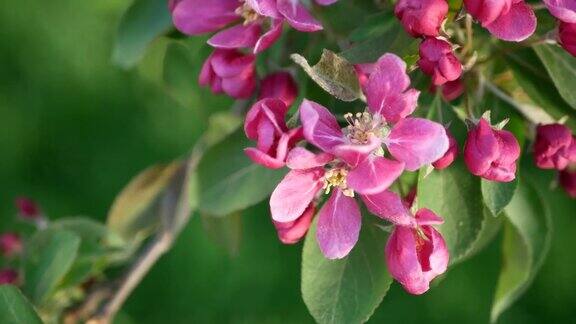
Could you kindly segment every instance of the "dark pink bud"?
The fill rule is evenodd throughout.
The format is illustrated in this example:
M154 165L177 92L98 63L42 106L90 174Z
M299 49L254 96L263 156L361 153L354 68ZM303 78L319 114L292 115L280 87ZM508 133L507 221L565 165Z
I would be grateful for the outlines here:
M569 128L560 124L550 124L548 125L538 125L536 133L536 137L534 145L534 156L536 164L539 168L548 169L555 169L562 170L566 168L571 161L576 161L576 143Z
M293 78L291 74L286 72L277 72L269 75L262 80L260 92L259 99L272 98L279 99L283 101L287 106L291 106L294 102L298 94L298 90L297 85Z
M295 220L291 222L284 223L275 221L273 223L277 231L280 241L285 244L293 244L299 242L305 235L310 227L311 223L316 211L314 204L312 202L302 215Z
M569 23L561 22L559 26L558 36L560 45L569 53L573 56L576 56L576 23Z
M516 139L513 134L507 131L493 129L491 125L482 117L476 127L469 131L464 150L464 159L467 166L471 173L484 178L488 180L500 182L509 182L515 179L516 163L520 155L520 147Z
M560 185L566 192L570 197L575 198L576 198L576 170L565 169L565 170L559 172L559 181Z
M456 99L462 95L465 91L465 87L464 83L461 78L456 80L447 82L440 87L442 96L446 101L451 101ZM431 84L429 91L432 93L436 93L438 87L433 84Z
M457 80L462 75L462 66L460 62L453 52L451 44L449 42L439 39L428 37L420 44L419 51L420 59L418 60L418 64L422 71L424 73L431 76L434 85L442 85L449 81Z
M303 138L302 129L301 127L289 130L286 125L285 118L288 108L282 100L269 98L261 100L254 104L248 113L245 120L244 129L247 137L252 140L257 142L257 146L245 149L245 153L256 163L272 169L280 168L285 165L285 161L289 151L293 148L295 144Z
M441 170L446 168L452 164L456 158L459 152L458 145L456 140L448 129L445 130L448 136L449 142L449 146L448 150L443 157L436 161L432 164L435 169Z
M14 233L5 233L0 235L0 251L4 257L10 257L14 256L18 254L22 251L22 243L19 235Z
M20 197L15 200L16 206L18 210L19 214L22 218L31 220L41 218L42 214L39 207L35 202L28 198L24 197Z
M0 285L9 284L14 284L17 282L18 278L18 273L13 269L10 268L0 269Z
M427 36L435 37L439 35L440 28L448 13L449 7L445 0L399 0L395 7L395 15L401 22L407 32L414 37Z
M237 50L215 49L213 53L208 57L203 66L199 78L199 83L203 86L209 86L214 94L225 93L230 96L237 99L245 99L251 97L256 87L255 64L255 56L251 54L246 55Z

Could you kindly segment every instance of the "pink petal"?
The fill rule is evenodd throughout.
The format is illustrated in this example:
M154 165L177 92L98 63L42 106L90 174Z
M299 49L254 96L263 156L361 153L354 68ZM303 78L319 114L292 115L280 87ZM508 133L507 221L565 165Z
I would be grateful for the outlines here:
M425 165L433 163L444 155L448 149L449 145L449 141L444 127L437 123L425 119L417 118L407 118L402 120L395 125L385 143L394 158L405 163L405 168L410 171L414 171Z
M271 46L278 40L282 33L283 20L274 20L272 23L271 29L260 37L255 44L253 52L256 54L260 53L267 49Z
M181 0L175 4L172 13L173 22L176 28L182 32L189 35L196 35L215 31L240 18L234 11L239 5L238 0Z
M277 8L280 13L284 16L289 24L294 28L300 31L305 32L312 32L324 29L323 28L320 22L313 18L308 12L305 7L301 4L299 0L277 0Z
M424 272L427 281L429 282L439 275L443 274L447 269L449 261L449 252L446 245L445 241L440 233L431 226L423 226L423 230L424 230L429 240L429 244L428 245L431 249L427 261L429 267L428 271Z
M247 75L239 75L238 77L222 79L222 87L223 91L229 95L234 98L241 99L247 99L252 96L255 90L256 86L256 80L254 74L249 74Z
M551 14L557 18L561 21L568 23L576 23L576 1L572 0L544 0L544 2Z
M250 48L255 46L262 32L260 24L255 23L247 25L240 24L221 31L208 40L208 44L216 48L228 49L245 48Z
M381 139L375 136L370 136L368 143L364 144L353 144L351 143L341 144L334 147L333 152L336 156L347 163L351 167L355 167L366 159L374 151L381 146Z
M417 221L418 225L438 225L444 223L444 221L441 217L437 216L434 212L428 209L424 208L423 208L419 210L418 210L415 216L415 217Z
M274 98L282 100L287 106L291 106L294 102L298 95L298 87L294 79L290 73L286 72L276 72L265 77L262 81L260 90L259 99L270 98Z
M366 159L356 167L349 171L347 178L347 182L348 186L361 195L369 195L376 194L385 190L402 174L404 167L404 163L391 160L381 157L374 156Z
M270 169L278 169L284 167L285 164L283 160L273 157L262 151L256 148L247 148L243 150L247 156L255 163L263 166Z
M260 15L273 18L280 18L280 15L277 9L276 0L245 0L246 3L255 11Z
M339 0L316 0L316 3L323 6L327 6L335 3Z
M301 170L314 168L323 166L330 162L334 159L333 155L323 152L319 154L315 154L302 147L296 147L288 153L286 161L286 165L291 169Z
M248 112L245 119L244 129L247 137L252 140L256 140L258 137L258 128L262 119L266 119L273 125L275 130L280 133L286 132L287 128L285 122L285 116L289 108L288 108L284 102L278 99L266 98L255 103Z
M324 107L314 102L305 99L302 103L299 110L300 114L300 119L304 129L304 137L311 143L326 152L330 153L335 146L344 143L344 137L335 117Z
M517 2L512 5L511 9L507 13L500 16L493 22L485 27L495 36L500 39L508 41L514 41L518 42L526 39L532 35L535 31L537 22L534 12L530 6L523 2Z
M317 239L320 248L325 257L329 259L340 259L346 257L355 245L358 239L361 226L361 216L360 211L355 199L344 195L341 190L335 190L320 211L317 227Z
M293 170L288 173L275 189L272 194L270 200L270 205L272 217L274 221L285 223L294 221L302 214L315 197L317 193L321 190L323 184L322 179L324 171L321 167L307 170Z
M278 236L281 242L285 244L292 244L296 243L302 239L308 230L310 226L316 210L314 204L311 204L298 219L292 222L284 223L273 221L273 223L277 231Z
M468 133L468 137L465 144L464 151L464 159L468 168L472 174L479 176L488 171L494 161L498 158L499 154L498 140L491 126L483 117L479 122L477 126Z
M412 227L416 226L416 221L404 204L401 198L396 193L386 190L379 193L371 195L362 195L361 197L369 211L373 214L396 225L400 225Z

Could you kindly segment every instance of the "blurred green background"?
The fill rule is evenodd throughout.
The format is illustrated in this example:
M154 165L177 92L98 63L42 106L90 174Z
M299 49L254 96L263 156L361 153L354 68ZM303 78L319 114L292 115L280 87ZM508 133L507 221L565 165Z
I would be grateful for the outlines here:
M40 202L51 217L81 214L103 220L115 196L134 175L151 164L168 161L186 154L204 127L202 110L226 109L231 102L224 98L214 98L206 90L190 91L191 104L187 109L167 95L164 90L135 71L123 71L111 65L109 61L114 35L120 15L130 2L125 0L76 1L72 0L22 0L0 2L0 213L2 230L10 228L15 212L12 202L17 195L31 196ZM278 242L265 203L243 212L239 250L233 256L203 230L206 225L196 214L171 253L161 259L127 303L118 322L133 323L305 323L312 321L300 296L300 246L283 246ZM499 239L473 259L452 269L440 284L424 296L408 296L396 283L372 318L373 323L454 322L487 323L500 263ZM558 190L545 196L552 209L555 231L549 256L531 288L501 319L500 323L575 323L576 277L576 203ZM208 50L204 47L196 53L193 80ZM546 192L553 174L541 172L541 189Z

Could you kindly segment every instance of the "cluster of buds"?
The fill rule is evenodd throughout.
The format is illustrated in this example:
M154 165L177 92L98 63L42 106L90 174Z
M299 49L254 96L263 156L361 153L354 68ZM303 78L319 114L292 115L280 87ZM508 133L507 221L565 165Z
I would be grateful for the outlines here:
M536 137L533 149L535 163L539 168L557 170L559 171L559 183L571 197L576 198L576 140L568 127L558 123L556 124L538 125L536 129Z
M342 126L328 109L313 101L304 100L298 110L301 125L290 129L286 124L287 105L281 100L268 98L260 100L250 110L244 123L247 137L257 142L257 147L246 149L246 153L255 162L269 168L287 167L289 171L273 192L270 199L271 216L281 242L296 243L305 235L319 206L316 238L323 255L329 259L345 258L357 243L362 223L359 203L363 203L372 214L393 224L395 228L386 249L389 271L410 293L421 294L427 290L432 279L445 271L448 263L448 252L441 235L430 225L441 223L441 219L428 210L411 213L398 195L388 190L405 170L415 171L435 163L441 168L448 166L457 154L457 147L449 137L444 127L436 122L411 116L417 106L419 92L411 87L404 61L392 54L385 54L373 65L358 74L367 103L366 111L344 114L346 125ZM322 206L324 195L329 195Z
M209 86L213 93L224 93L236 99L243 99L251 97L257 87L257 81L255 63L255 56L272 46L281 37L284 23L301 32L315 32L323 29L320 22L313 17L299 0L170 0L168 5L172 16L174 25L178 30L187 35L198 35L216 32L207 42L215 49L205 63L199 78L200 85ZM332 5L337 0L317 0L318 5Z

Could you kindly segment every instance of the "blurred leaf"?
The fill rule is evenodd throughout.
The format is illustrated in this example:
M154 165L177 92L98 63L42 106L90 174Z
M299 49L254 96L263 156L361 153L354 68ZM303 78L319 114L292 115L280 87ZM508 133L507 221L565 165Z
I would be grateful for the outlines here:
M350 41L355 42L363 41L369 39L377 37L389 31L391 27L391 23L395 18L392 11L383 11L369 16L364 19L361 26L352 31L349 36Z
M172 24L166 0L135 0L122 17L119 27L116 41L112 55L112 59L113 63L125 69L133 67L142 58L147 47L154 38L168 30Z
M330 260L325 258L319 249L316 239L316 220L307 234L303 249L302 264L302 293L304 301L315 320L319 323L362 323L367 321L381 302L389 289L392 279L387 270L383 255L384 248L387 237L385 233L368 222L364 222L359 240L354 248L346 258L339 260Z
M178 161L170 164L153 166L145 170L133 179L131 181L116 198L109 212L106 226L126 240L133 240L151 229L154 225L158 224L159 218L154 213L150 213L150 208L160 194L169 184L171 180L183 163Z
M484 208L483 216L484 215L481 229L475 241L465 257L462 261L466 260L474 256L481 251L491 243L498 233L502 225L502 221L503 217L494 217L492 213L486 208Z
M379 57L385 53L394 53L400 57L418 55L417 45L417 41L406 33L403 29L401 25L391 13L383 14L386 18L380 20L380 25L369 27L364 26L360 28L368 28L370 37L353 45L339 54L342 57L355 64L360 63L373 63L377 61ZM356 31L355 38L360 39L366 38L367 33L361 29Z
M208 124L208 128L204 135L204 139L205 143L209 146L213 145L219 142L238 129L242 125L243 119L236 114L229 111L213 113L209 118Z
M187 223L192 210L192 205L190 201L191 197L190 179L191 174L195 171L191 169L197 167L188 161L180 166L176 173L172 178L171 182L163 193L159 202L158 211L163 226L163 230L172 233L175 237Z
M217 244L223 247L231 257L235 257L238 255L242 238L242 216L241 212L235 212L231 214L221 217L216 217L212 215L201 214L203 228L207 235Z
M311 68L305 57L298 54L292 54L291 57L294 62L300 65L309 76L323 89L337 98L344 101L353 101L357 99L362 95L359 82L353 65L338 55L328 50L324 49L319 62Z
M503 244L503 253L502 269L499 278L491 313L491 321L495 322L502 313L523 294L532 281L543 262L550 245L551 235L551 221L550 216L537 192L525 180L521 179L516 194L511 202L505 209L505 214L507 218Z
M43 302L62 280L71 268L76 258L81 241L80 237L71 231L48 229L35 234L28 243L26 250L26 255L24 268L26 281L24 287L26 294L31 297L32 301L37 305Z
M422 171L419 177L417 198L418 208L429 208L445 220L439 229L447 243L450 254L450 260L451 264L457 263L469 254L478 238L481 231L484 217L483 212L483 205L481 199L480 180L468 172L462 160L458 159L448 168L440 171L436 170L424 178Z
M498 182L482 179L481 184L482 196L485 204L491 212L493 216L498 216L503 209L509 204L513 197L515 193L518 184L518 180L516 179L513 181L505 183L506 182Z
M7 324L34 324L36 323L41 324L42 322L36 313L33 307L30 303L17 287L10 285L0 285L0 323Z
M226 215L253 205L265 199L272 191L286 172L282 170L273 170L267 169L252 162L243 152L243 148L252 145L246 138L242 130L238 130L219 143L209 148L200 161L196 172L198 193L198 201L200 210L206 213L218 216Z
M560 47L555 45L544 44L533 47L538 56L544 65L560 94L573 109L576 109L576 93L573 87L573 82L576 78L576 58L573 57Z
M198 63L191 54L191 49L181 42L175 41L169 43L164 57L163 76L164 82L168 90L172 97L188 108L194 101L194 93L198 87L198 75L194 73L195 67Z

